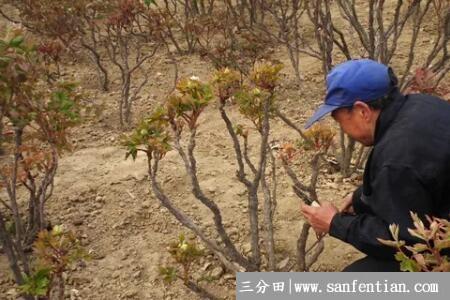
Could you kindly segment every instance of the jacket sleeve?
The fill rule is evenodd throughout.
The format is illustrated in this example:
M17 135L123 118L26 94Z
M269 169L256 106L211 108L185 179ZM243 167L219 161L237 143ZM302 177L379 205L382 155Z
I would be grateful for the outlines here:
M369 213L371 213L371 210L369 206L362 201L362 194L363 186L361 185L353 192L352 199L352 205L354 210L356 214Z
M389 165L381 168L374 178L371 185L372 192L371 195L364 195L373 213L361 213L356 215L352 215L340 213L336 214L332 220L330 228L330 235L351 244L365 254L379 258L386 259L393 259L394 249L383 245L377 241L377 238L388 239L392 239L389 229L389 224L394 223L400 225L400 232L399 236L401 240L405 240L407 244L412 244L418 241L408 233L407 228L413 228L413 223L410 215L410 211L417 212L422 219L425 214L431 214L432 210L432 202L429 191L424 183L412 168L403 166L397 166Z

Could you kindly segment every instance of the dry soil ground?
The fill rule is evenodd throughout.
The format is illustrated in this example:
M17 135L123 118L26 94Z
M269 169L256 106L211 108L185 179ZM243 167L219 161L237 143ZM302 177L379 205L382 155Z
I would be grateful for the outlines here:
M62 224L76 231L92 258L84 264L76 265L69 274L67 292L71 299L200 299L197 295L190 292L178 283L169 288L164 286L158 275L158 268L172 262L166 248L181 232L190 235L158 202L151 193L147 173L147 164L142 156L135 161L125 159L125 150L120 144L120 132L117 128L116 103L119 96L117 77L113 82L113 92L104 93L97 90L95 75L87 61L80 60L76 63L63 68L67 78L75 78L94 101L105 105L102 116L73 130L74 151L63 156L60 161L54 194L48 204L48 214L53 224ZM217 203L223 212L226 228L234 240L245 253L249 250L246 213L246 191L234 176L236 167L233 149L214 103L205 111L200 120L198 145L195 153L199 164L199 177L201 186ZM307 56L301 59L304 80L300 86L296 84L286 53L281 49L275 49L274 55L286 65L279 94L282 110L300 126L322 100L324 84L320 64ZM282 170L278 167L279 179L278 206L275 217L276 248L278 261L290 257L289 264L295 260L296 242L303 220L299 210L299 200L291 190L289 180ZM163 187L172 200L194 217L208 232L212 232L213 221L208 211L190 195L188 181L179 158L174 152L170 152L164 160L160 178ZM162 102L173 87L173 70L169 62L162 57L147 69L152 77L134 108L136 118L145 115L157 104ZM334 238L326 237L324 252L312 269L316 271L338 271L350 262L362 256L357 250ZM234 299L234 275L225 273L212 256L204 257L195 272L197 277L202 273L212 275L217 279L204 286L223 298ZM338 206L343 197L355 188L356 180L340 182L338 174L324 172L320 178L318 189L320 199L332 201ZM195 75L204 80L208 79L212 70L209 64L195 56L178 57L180 77ZM15 299L16 292L4 255L0 255L0 299ZM278 121L274 121L272 128L274 137L280 141L297 139L296 133ZM309 171L306 159L299 158L298 169L301 177L307 178ZM232 118L238 118L237 112L230 108ZM250 145L256 145L255 133Z
M131 159L125 160L125 150L120 144L120 132L116 129L115 100L118 92L100 93L95 90L85 89L100 103L105 103L105 111L100 118L73 130L74 151L61 157L53 198L48 203L49 215L53 224L63 224L76 230L93 259L83 265L76 266L69 276L69 293L77 299L185 299L198 297L179 285L166 290L158 275L158 268L172 261L165 248L183 232L188 233L158 202L152 195L147 175L147 163L142 155L134 163ZM243 251L248 251L249 246L247 236L242 234L248 226L246 218L246 190L234 177L236 166L231 144L217 109L212 105L200 119L199 138L196 154L198 159L200 184L222 209L227 229ZM289 181L283 171L279 168L279 184L278 207L275 220L276 241L279 261L289 256L292 263L295 256L296 242L303 219L299 211L299 200L291 190ZM190 195L188 181L176 152L168 152L160 177L164 188L175 202L185 209L208 230L212 231L213 221L207 210ZM320 99L321 74L316 63L312 61L305 76L315 79L304 83L305 88L297 89L288 67L279 99L285 107L290 107L289 116L301 124L308 113ZM152 83L136 107L136 112L144 114L156 103L160 103L172 87L170 77L171 67L162 60L159 65L155 66ZM333 238L326 238L326 249L312 270L337 271L360 255L356 250ZM234 279L233 274L223 274L222 268L210 256L200 263L200 272L215 275L217 279L206 286L220 295L232 300ZM324 174L319 183L319 197L338 203L354 186L349 183L337 183L338 174ZM205 80L209 78L210 66L194 57L183 57L181 63L182 75L195 75ZM7 299L13 299L15 292L7 272L6 258L0 255L2 272L1 282L1 293ZM281 140L297 139L296 133L277 121L273 125L274 138ZM68 74L84 82L93 81L93 74L80 72L79 64L67 69ZM309 171L306 161L299 160L299 165L306 178ZM238 118L238 114L230 107L232 117Z

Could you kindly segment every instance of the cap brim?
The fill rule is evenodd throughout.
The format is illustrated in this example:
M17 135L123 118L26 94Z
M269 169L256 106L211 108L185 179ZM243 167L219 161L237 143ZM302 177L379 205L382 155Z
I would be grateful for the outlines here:
M322 104L316 111L312 117L308 120L304 128L307 129L313 125L316 122L320 120L328 114L335 110L339 108L339 106L328 105L326 104Z

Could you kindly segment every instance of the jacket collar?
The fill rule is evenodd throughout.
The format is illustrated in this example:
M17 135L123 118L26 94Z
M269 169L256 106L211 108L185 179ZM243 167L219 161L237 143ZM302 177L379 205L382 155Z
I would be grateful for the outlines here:
M374 140L374 145L376 145L380 140L390 126L407 99L407 97L400 93L397 87L395 90L391 92L391 96L393 100L387 107L382 110L377 120L375 129Z

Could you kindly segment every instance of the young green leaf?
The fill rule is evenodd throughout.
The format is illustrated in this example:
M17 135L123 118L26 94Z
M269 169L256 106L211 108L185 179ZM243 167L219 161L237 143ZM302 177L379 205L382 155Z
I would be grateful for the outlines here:
M12 39L9 43L10 46L15 48L20 46L23 42L24 41L24 37L19 35Z
M144 0L144 4L148 6L153 5L151 4L155 5L156 5L156 4L155 0Z

